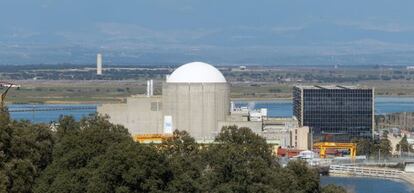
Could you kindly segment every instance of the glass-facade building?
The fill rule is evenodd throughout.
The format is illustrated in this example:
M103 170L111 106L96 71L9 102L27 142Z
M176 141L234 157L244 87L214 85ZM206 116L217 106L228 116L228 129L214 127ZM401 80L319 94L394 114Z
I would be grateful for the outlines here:
M307 126L311 128L314 142L349 142L355 138L371 138L373 133L374 123L374 88L367 88L344 86L336 86L295 86L293 90L293 111L294 115L298 120L300 126Z

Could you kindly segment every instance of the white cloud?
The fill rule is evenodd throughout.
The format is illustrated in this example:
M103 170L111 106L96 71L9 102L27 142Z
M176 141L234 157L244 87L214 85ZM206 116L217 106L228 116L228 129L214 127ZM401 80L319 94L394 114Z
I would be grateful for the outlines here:
M303 30L306 27L302 26L278 26L270 28L271 31L275 33L288 33L290 32Z
M349 26L359 28L357 29L370 30L384 32L407 32L414 31L414 26L409 26L394 22L387 22L381 21L383 22L369 21L338 21L340 22L336 22L336 24L344 26Z

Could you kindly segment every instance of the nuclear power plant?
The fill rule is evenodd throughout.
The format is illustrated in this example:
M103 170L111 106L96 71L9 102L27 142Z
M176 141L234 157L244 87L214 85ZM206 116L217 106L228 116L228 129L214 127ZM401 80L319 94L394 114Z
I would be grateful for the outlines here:
M292 118L271 118L267 116L267 109L254 110L245 108L237 108L230 102L230 86L221 72L216 68L209 64L201 62L192 62L181 66L174 70L171 74L167 76L165 82L162 82L162 95L153 95L153 86L154 82L151 80L147 81L147 95L135 95L127 98L125 103L119 104L105 104L98 106L98 113L109 116L112 123L124 125L133 136L141 136L159 134L159 135L170 134L175 130L182 130L186 131L199 142L204 143L212 142L223 126L230 126L235 125L239 127L248 127L258 134L266 138L269 143L288 146L292 146L296 143L292 138L291 132L293 128L298 128L297 121ZM305 128L300 130L300 132L304 131L307 136L310 130ZM304 142L303 149L308 149L308 142Z

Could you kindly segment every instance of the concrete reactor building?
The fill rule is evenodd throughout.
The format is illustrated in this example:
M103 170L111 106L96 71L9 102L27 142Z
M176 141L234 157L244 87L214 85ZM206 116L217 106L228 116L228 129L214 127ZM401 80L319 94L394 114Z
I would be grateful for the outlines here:
M199 62L193 62L182 66L177 69L168 77L162 89L163 95L163 103L164 107L163 112L164 116L164 120L172 120L173 129L186 130L195 138L206 138L214 137L217 133L217 125L218 121L224 121L230 113L230 91L228 83L220 71L208 64Z
M192 62L181 66L166 77L166 81L162 83L162 95L153 95L153 80L147 81L147 95L135 95L127 98L126 103L116 104L105 104L98 106L98 113L109 116L112 123L124 125L135 138L139 140L146 135L161 135L170 134L175 130L185 130L200 143L208 143L212 142L223 126L230 126L235 125L239 127L248 127L254 132L266 138L268 143L290 147L298 144L295 140L304 140L305 145L301 145L301 149L308 149L308 145L307 139L297 139L297 137L292 138L292 128L298 128L297 121L291 118L276 118L272 119L267 116L267 109L254 110L246 108L235 107L234 103L230 102L230 86L221 72L216 68L209 64L201 62ZM304 132L304 136L308 136L309 128L299 129L299 132Z
M217 127L218 121L225 121L230 112L230 107L229 86L226 80L220 71L214 67L208 64L200 62L193 62L181 66L168 76L162 86L162 96L153 96L153 86L151 80L148 86L147 96L137 96L127 97L127 104L105 104L97 108L99 113L109 115L112 122L122 124L128 128L132 134L143 134L172 133L173 130L185 130L192 136L197 139L206 139L213 138L218 132Z

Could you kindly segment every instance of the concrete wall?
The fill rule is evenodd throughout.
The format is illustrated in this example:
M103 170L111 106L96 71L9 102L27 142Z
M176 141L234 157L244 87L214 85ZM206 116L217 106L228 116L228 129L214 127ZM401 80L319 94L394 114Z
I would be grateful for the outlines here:
M173 129L184 130L189 132L194 138L199 139L213 138L218 132L217 125L218 121L224 121L230 112L229 84L225 83L163 83L163 116L172 116L173 123Z
M311 138L310 131L309 127L298 127L300 128L295 128L291 130L292 134L291 135L292 139L291 140L292 143L291 146L297 149L304 150L310 150L311 146Z
M123 125L127 128L132 135L139 134L155 134L163 132L162 102L162 97L157 97L134 96L132 97L128 97L126 104L104 104L98 107L97 112L104 115L106 114L110 116L110 122Z
M102 115L108 115L109 117L109 121L114 124L118 124L123 125L126 127L127 127L127 116L124 115L127 114L127 109L128 105L126 104L102 104L97 107L97 112Z

